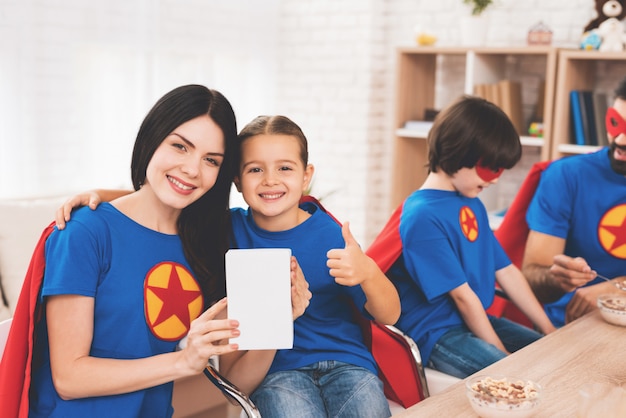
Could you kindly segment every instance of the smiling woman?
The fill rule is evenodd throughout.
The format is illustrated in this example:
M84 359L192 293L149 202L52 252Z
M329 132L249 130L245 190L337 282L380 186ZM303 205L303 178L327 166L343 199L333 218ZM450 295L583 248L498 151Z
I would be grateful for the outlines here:
M77 210L64 230L48 227L40 242L32 265L39 266L42 273L28 276L25 286L41 296L44 319L35 326L36 338L30 338L28 307L18 304L12 327L30 342L34 340L33 359L27 359L14 349L4 356L0 365L0 397L3 401L3 413L17 417L21 398L30 393L29 404L21 408L30 417L138 416L171 417L173 380L202 373L210 356L236 351L236 344L228 344L227 339L238 335L238 322L224 319L226 306L223 257L228 246L228 198L234 171L234 150L237 130L233 108L222 94L200 85L185 85L171 91L158 100L144 119L136 138L131 167L134 192L92 210L85 208ZM32 382L24 381L22 393L16 381L32 365ZM189 343L177 352L177 344L186 335Z

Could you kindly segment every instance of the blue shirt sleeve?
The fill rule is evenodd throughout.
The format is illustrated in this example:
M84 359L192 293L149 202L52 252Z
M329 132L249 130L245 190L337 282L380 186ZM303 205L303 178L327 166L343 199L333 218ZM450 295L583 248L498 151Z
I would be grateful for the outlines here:
M540 182L527 211L526 219L530 229L539 232L561 238L566 239L570 227L569 223L572 209L571 186L567 180L568 176L563 169L563 165L553 162L542 174Z
M97 288L101 274L104 268L102 260L111 258L103 258L106 246L102 244L107 241L103 228L98 228L95 215L91 217L92 222L86 223L81 221L80 216L75 215L71 222L68 222L65 229L61 231L55 229L46 242L46 249L45 253L46 263L42 296L66 294L72 294L95 297Z

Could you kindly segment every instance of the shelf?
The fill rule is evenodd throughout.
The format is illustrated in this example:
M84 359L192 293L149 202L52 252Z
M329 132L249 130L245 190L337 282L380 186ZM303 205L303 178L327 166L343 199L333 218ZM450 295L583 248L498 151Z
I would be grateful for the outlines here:
M409 138L423 139L427 138L428 132L429 131L400 128L396 130L396 136L400 137Z
M539 147L543 147L545 144L545 140L542 138L538 137L524 136L520 136L520 141L523 146Z
M574 154L582 154L597 151L601 146L582 146L571 144L572 130L571 126L570 91L575 90L584 90L604 92L611 98L614 89L623 76L626 65L626 52L617 52L591 51L568 49L561 49L559 53L557 83L554 103L553 122L553 139L552 150L550 158L555 159Z
M602 148L602 146L588 146L584 145L566 144L559 144L557 148L558 152L562 154L582 154L591 153L596 151Z
M551 46L519 47L402 47L397 50L396 92L393 122L397 128L393 130L394 146L394 164L390 207L395 208L413 191L421 186L428 175L427 164L428 154L427 143L428 129L417 122L411 130L406 121L419 121L428 117L424 115L428 109L442 110L463 94L475 94L476 85L497 85L506 80L519 83L521 87L523 117L517 114L517 129L524 134L520 139L523 146L537 148L542 159L549 158L551 150L553 101L558 50ZM523 125L518 121L543 120L543 138L527 136Z
M428 131L423 130L419 130L400 128L395 131L396 136L404 138L426 139L428 135ZM542 147L546 144L543 138L526 136L520 136L520 141L523 146L538 147Z

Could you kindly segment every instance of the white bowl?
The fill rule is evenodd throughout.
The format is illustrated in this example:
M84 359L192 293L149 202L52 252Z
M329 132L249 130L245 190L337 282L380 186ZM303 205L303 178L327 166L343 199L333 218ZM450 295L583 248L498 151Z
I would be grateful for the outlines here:
M532 416L535 409L539 403L542 389L540 385L534 382L513 377L480 375L470 378L466 382L466 394L473 409L481 418L524 418Z
M597 305L605 321L615 325L626 326L626 295L614 294L605 294L598 296Z

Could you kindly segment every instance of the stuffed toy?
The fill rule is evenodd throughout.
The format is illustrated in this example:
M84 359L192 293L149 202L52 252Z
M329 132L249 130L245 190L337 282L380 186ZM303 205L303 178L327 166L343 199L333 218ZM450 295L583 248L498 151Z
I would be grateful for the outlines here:
M583 38L581 44L581 48L586 49L598 49L602 51L622 51L626 42L626 33L623 25L621 21L626 17L626 0L596 0L596 9L597 17L588 23L584 30ZM600 41L598 43L598 36Z
M587 50L598 50L602 42L602 38L595 29L590 31L583 34L580 45L580 49Z

